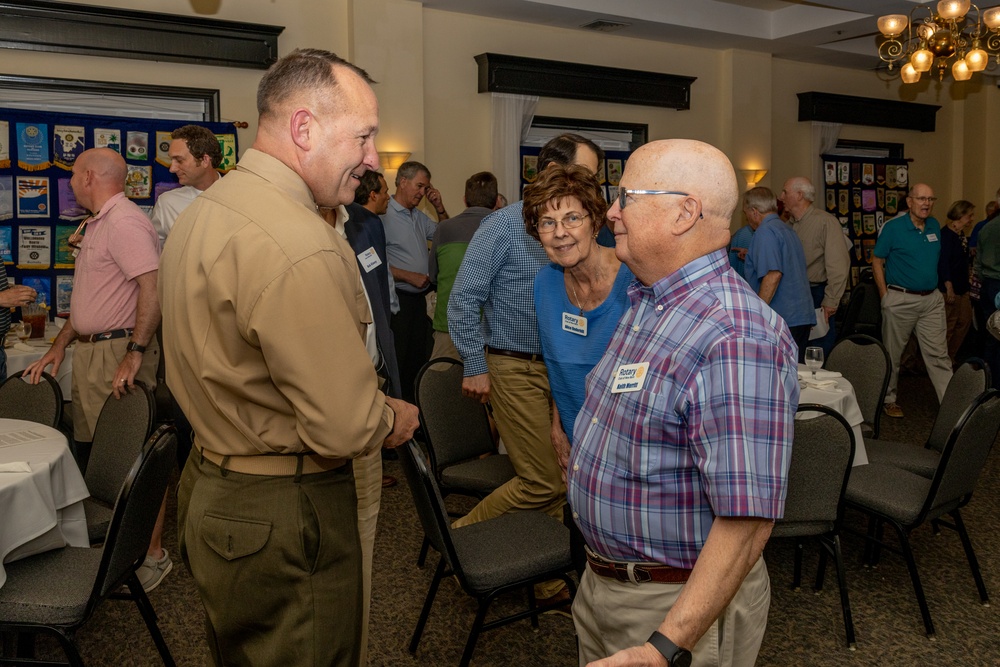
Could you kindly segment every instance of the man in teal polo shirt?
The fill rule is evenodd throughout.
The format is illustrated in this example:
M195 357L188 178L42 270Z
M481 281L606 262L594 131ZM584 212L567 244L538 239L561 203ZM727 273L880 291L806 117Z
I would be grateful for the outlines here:
M915 184L906 198L910 212L886 223L877 241L872 262L875 280L880 294L883 320L882 339L892 361L890 380L883 411L890 417L901 418L904 413L896 401L900 357L911 333L915 333L930 378L940 401L952 376L952 370L946 347L946 317L943 297L936 287L938 282L937 269L941 245L939 221L929 215L936 198L928 184Z

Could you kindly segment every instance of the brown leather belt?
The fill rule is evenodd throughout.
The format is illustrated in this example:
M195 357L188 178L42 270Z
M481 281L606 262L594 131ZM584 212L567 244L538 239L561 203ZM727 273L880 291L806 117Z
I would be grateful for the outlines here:
M630 563L605 560L587 549L587 558L590 569L599 576L614 579L621 582L644 583L648 582L663 583L686 583L691 573L690 569L675 568L667 565L652 563Z
M225 456L202 448L195 444L195 448L204 458L224 470L244 474L268 476L294 476L298 474L312 474L341 468L350 461L344 459L324 457L314 453L290 454L235 455ZM301 459L301 470L298 468Z
M912 290L904 288L899 286L893 285L887 285L888 289L904 293L909 294L924 296L932 294L936 290Z
M522 352L499 349L486 346L486 353L505 356L533 362L544 362L542 354L531 354Z
M78 341L86 343L93 343L105 340L109 340L123 338L127 338L132 335L133 329L125 328L126 329L121 329L103 332L95 334L85 335L79 335L75 338Z

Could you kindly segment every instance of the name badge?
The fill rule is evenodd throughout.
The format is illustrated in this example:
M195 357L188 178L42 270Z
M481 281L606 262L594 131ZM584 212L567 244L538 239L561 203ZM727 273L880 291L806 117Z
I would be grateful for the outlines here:
M928 242L936 242L939 240L938 239L937 235L933 233L926 234L926 238Z
M382 262L373 247L372 247L357 255L359 262L367 274L383 263Z
M617 368L612 386L612 393L626 393L642 390L648 372L649 362L644 362L635 364L623 364Z
M564 312L562 315L562 330L581 336L587 336L587 320L585 317Z

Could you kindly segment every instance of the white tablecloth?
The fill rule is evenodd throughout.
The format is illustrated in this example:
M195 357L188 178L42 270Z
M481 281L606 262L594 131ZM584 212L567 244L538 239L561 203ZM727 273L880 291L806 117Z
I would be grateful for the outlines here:
M30 352L23 351L12 348L7 348L7 369L8 375L25 370L30 364L39 359L47 352L51 345L50 340L58 334L59 329L51 322L47 325L45 339L30 340L28 345L34 349ZM63 394L63 401L72 401L72 364L74 345L70 345L65 352L65 357L56 376L56 380L59 384ZM51 373L51 365L47 370Z
M836 386L828 389L822 389L806 386L800 381L800 404L813 403L823 405L834 409L844 417L852 428L855 436L856 447L854 465L866 465L868 460L861 428L863 417L852 385L844 377L830 378L835 381ZM798 413L796 419L808 419L820 413ZM804 365L800 365L800 378L810 372Z
M68 448L65 436L55 429L29 421L0 419L0 463L28 462L32 472L0 472L0 588L7 580L3 564L35 554L65 546L88 547L89 543L83 500L89 496L85 482Z

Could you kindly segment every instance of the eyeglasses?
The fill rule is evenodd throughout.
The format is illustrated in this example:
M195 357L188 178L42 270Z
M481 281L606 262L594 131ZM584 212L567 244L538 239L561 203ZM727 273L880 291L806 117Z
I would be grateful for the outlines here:
M556 229L557 224L562 224L564 229L574 229L580 227L586 218L590 217L589 214L582 214L572 213L560 219L546 218L539 219L535 224L536 229L540 235L553 233Z
M932 203L936 202L939 198L932 196L923 196L919 197L909 197L914 200L921 203Z
M677 191L653 190L631 189L619 188L617 199L619 204L620 209L625 209L627 202L627 196L638 194L645 195L667 195L690 196L689 193Z

